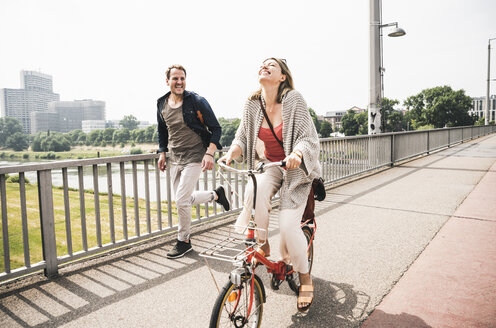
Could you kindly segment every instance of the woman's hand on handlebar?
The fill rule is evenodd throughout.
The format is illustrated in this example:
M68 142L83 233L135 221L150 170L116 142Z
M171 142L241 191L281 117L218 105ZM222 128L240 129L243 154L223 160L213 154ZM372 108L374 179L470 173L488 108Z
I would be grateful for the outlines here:
M302 161L301 157L297 153L293 152L291 154L287 156L284 160L286 163L286 168L289 169L293 169L297 168L301 165Z
M229 166L232 160L233 160L232 156L229 151L228 153L227 153L218 159L217 163L223 163Z
M232 161L236 158L241 155L242 151L240 147L237 145L232 145L227 153L221 157L219 159L217 162L220 163L222 162L229 166Z

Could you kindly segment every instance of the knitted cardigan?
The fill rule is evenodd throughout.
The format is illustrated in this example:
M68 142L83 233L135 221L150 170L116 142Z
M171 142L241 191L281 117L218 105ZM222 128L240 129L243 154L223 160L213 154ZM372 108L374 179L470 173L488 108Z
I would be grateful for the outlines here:
M282 103L282 114L283 126L282 131L284 152L287 157L292 151L297 150L302 153L302 163L299 168L284 171L283 182L280 191L280 209L292 209L306 203L313 179L319 177L321 173L319 160L320 144L316 130L305 101L301 94L295 90L291 90L284 97ZM264 117L259 100L248 100L245 104L243 116L232 144L237 145L242 149L242 156L236 160L242 161L246 160L250 169L254 169L256 157L256 144L259 132Z

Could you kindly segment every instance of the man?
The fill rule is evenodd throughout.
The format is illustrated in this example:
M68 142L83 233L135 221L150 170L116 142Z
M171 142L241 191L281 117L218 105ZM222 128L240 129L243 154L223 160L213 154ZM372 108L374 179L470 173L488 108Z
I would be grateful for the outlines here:
M220 142L221 128L209 104L206 99L193 92L186 91L186 69L180 65L173 65L166 70L166 84L171 88L169 92L157 100L157 111L159 150L160 154L158 166L161 171L166 170L166 152L170 150L171 156L171 180L173 187L178 215L178 232L177 243L167 255L168 258L178 258L183 256L192 249L190 240L191 212L192 205L203 203L214 200L223 206L225 210L229 211L230 205L226 197L224 188L220 186L214 191L194 191L196 185L201 173L214 167L214 154L216 149L222 149Z

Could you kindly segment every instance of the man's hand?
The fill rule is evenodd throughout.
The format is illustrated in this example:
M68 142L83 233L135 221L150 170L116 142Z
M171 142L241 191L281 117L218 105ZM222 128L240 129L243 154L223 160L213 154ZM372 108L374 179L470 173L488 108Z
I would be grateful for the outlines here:
M161 152L160 155L158 162L158 168L163 172L165 171L166 167L166 157L165 152Z
M211 170L214 166L214 156L207 152L204 156L202 160L202 166L201 164L202 170L203 173L206 170Z

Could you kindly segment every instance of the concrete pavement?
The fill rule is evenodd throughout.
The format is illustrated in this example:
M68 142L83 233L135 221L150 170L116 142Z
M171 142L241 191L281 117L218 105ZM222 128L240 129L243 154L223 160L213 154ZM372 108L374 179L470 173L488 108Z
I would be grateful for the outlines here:
M406 273L374 311L362 327L366 328L385 327L409 327L413 328L432 327L496 327L496 164L494 164L481 180Z
M488 213L496 213L489 205L495 203L496 134L468 142L331 189L325 201L316 204L318 227L315 248L313 274L316 291L315 301L307 315L299 315L296 310L296 298L285 283L278 292L270 289L268 275L258 268L268 293L261 327L383 327L384 318L393 324L389 327L415 327L467 327L478 322L483 327L496 326L494 312L471 312L469 307L496 309L494 273L494 242L496 221ZM50 282L37 275L0 287L0 327L207 327L217 290L204 259L198 256L199 252L224 237L228 228L224 225L197 232L192 238L195 251L178 261L165 258L173 236L162 238L140 246L61 269L61 277ZM232 268L231 264L209 260L211 271L219 285L224 285ZM278 257L277 209L271 215L270 237L273 259ZM457 316L443 316L453 309ZM474 208L468 204L472 202L481 202ZM458 300L448 306L449 299ZM433 306L437 311L426 311Z

